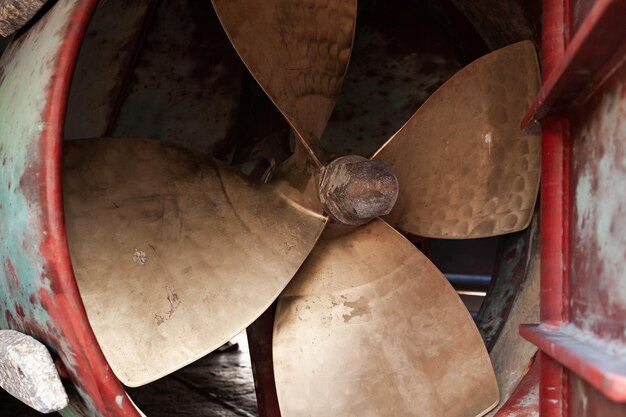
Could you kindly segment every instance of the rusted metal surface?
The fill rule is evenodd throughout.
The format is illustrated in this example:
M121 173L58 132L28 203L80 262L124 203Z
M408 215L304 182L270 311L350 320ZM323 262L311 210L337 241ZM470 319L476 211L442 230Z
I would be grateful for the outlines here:
M438 25L423 3L410 0L399 0L393 3L377 1L360 1L354 46L347 75L335 109L322 138L322 145L331 157L353 154L369 157L393 135L413 114L432 93L461 68L455 54L454 45L448 42L447 32Z
M219 153L235 133L238 116L238 108L241 91L242 64L227 38L209 2L198 0L165 0L160 2L146 28L145 40L137 50L136 66L131 69L130 82L121 94L119 116L110 121L111 136L141 137L167 140L193 150L208 154Z
M583 364L590 362L584 369L577 369L578 376L594 386L601 393L611 398L626 401L626 372L620 379L620 388L609 382L611 373L618 369L614 349L626 349L626 322L626 277L623 272L626 265L626 218L624 214L626 207L626 144L624 140L626 133L626 70L622 67L581 111L572 118L571 132L572 142L572 200L570 286L569 300L571 327L579 335L588 335L603 341L606 349L592 348L595 353L604 357L604 372L595 375L592 369L600 365L592 361L593 356L580 358ZM602 398L587 384L579 385L580 390L571 392L572 397L586 397L590 399L586 407L590 409L618 409L613 406L602 406ZM609 416L623 414L605 414Z
M109 369L89 325L75 281L66 244L61 195L61 159L62 129L71 73L88 20L95 6L95 1L60 0L26 32L15 38L0 60L0 159L3 173L0 186L0 253L2 260L0 275L0 327L18 330L43 341L51 352L60 373L69 388L70 406L61 412L66 416L138 416L123 389Z
M501 261L503 267L499 269L496 278L496 285L491 287L489 291L481 313L493 308L492 317L499 312L503 317L499 325L498 331L490 340L490 357L493 364L500 391L500 405L487 416L497 415L500 410L508 406L505 402L520 389L518 385L530 367L537 352L537 348L519 335L519 325L523 323L536 322L539 318L540 258L538 224L536 216L535 221L531 227L530 240L526 246L531 248L527 253L521 254L517 251L510 251L514 256L508 259L505 255ZM507 291L502 291L505 282L511 288ZM522 236L517 236L521 241L525 240ZM525 261L522 268L520 258ZM481 321L476 321L480 328ZM510 276L505 275L508 269ZM520 279L519 274L525 275ZM512 265L517 267L509 269ZM503 301L498 302L502 296Z
M596 0L578 0L574 1L568 0L569 12L569 33L570 37L575 35L580 28L585 19L588 15L593 7L597 2Z
M14 33L28 23L45 4L48 0L0 0L0 36L8 36Z
M448 43L453 49L459 63L464 66L483 56L491 51L480 34L475 28L464 13L462 13L452 0L408 0L412 3L418 6L425 5L428 13L427 19L445 31ZM396 12L404 13L404 8L398 5L393 9L401 9ZM427 40L432 41L428 36Z
M626 265L626 103L626 70L623 70L612 85L587 108L584 114L578 114L572 125L572 163L573 183L572 242L570 299L572 323L582 330L595 332L599 337L613 340L626 344L626 276L624 272Z
M255 160L264 159L270 164L283 158L281 154L289 155L292 151L291 142L292 132L288 123L277 108L267 96L249 72L244 68L242 77L241 90L241 96L237 110L236 128L227 138L222 146L213 155L218 159L227 160L236 165L242 165Z
M540 417L539 410L539 385L541 370L539 360L535 359L532 365L509 399L493 417Z
M569 379L569 387L570 397L568 407L569 417L623 417L626 413L626 404L614 402L610 400L601 392L595 389L590 384L573 374Z
M117 115L115 113L120 98L125 97L123 90L125 78L133 72L134 56L141 45L143 29L152 15L149 11L152 0L125 1L121 0L100 1L89 24L85 38L82 43L71 87L66 118L65 139L76 139L100 137L107 135L107 131Z
M333 161L325 168L320 187L320 199L325 211L334 220L342 224L357 225L362 224L376 217L389 214L398 197L398 181L394 173L384 161L372 161L360 156L344 156Z
M501 331L507 323L512 310L521 293L520 289L527 285L531 276L531 263L533 255L539 251L539 224L538 213L535 213L530 226L526 230L502 237L498 255L499 261L494 272L486 297L477 316L476 322L487 347L490 352L500 336ZM539 299L535 300L538 306Z
M498 1L486 0L451 0L466 16L480 34L491 50L493 50L501 48L513 43L525 40L530 40L537 43L536 28L532 24L521 4L515 0L502 0Z

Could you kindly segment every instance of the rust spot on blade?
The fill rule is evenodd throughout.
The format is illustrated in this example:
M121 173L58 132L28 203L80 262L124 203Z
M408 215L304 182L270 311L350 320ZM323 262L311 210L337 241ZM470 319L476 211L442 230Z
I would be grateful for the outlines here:
M181 303L181 302L175 288L169 287L171 286L166 286L167 295L167 299L170 305L170 308L168 312L162 315L155 315L156 322L159 326L170 319Z

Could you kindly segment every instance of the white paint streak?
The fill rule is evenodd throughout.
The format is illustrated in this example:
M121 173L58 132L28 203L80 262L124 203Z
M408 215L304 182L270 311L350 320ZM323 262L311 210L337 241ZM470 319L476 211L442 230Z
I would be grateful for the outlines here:
M581 329L570 323L562 327L560 330L563 334L571 337L583 343L611 356L626 358L626 345L620 342L600 337L592 331Z
M619 97L623 86L619 84L612 93L605 96L593 122L588 125L581 135L586 140L600 142L602 147L595 145L593 150L600 149L597 155L583 155L583 166L576 186L575 195L578 215L576 219L577 231L580 237L579 241L596 242L598 253L590 254L602 260L603 269L597 278L600 290L608 296L609 308L626 305L626 276L623 269L626 258L626 196L623 189L626 182L626 147L624 139L626 135L626 100ZM591 327L593 318L589 317L586 323ZM597 167L592 166L593 161L597 161Z
M588 397L587 392L584 388L583 381L580 379L578 379L576 385L576 389L579 400L580 399L583 410L583 411L587 411L588 409Z
M491 131L487 131L483 136L483 138L485 142L488 146L488 153L490 159L491 148L493 141L493 135Z
M540 385L536 384L529 393L520 399L516 404L520 408L525 410L529 410L536 407L539 402L539 386Z

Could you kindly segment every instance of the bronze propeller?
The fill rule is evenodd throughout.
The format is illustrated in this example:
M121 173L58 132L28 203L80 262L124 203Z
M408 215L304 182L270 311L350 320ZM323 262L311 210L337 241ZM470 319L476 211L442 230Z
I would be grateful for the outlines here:
M522 42L494 52L467 66L438 90L368 162L358 157L344 157L329 163L320 141L319 121L325 124L331 109L322 106L308 113L303 103L335 103L326 86L338 84L324 71L343 67L349 55L340 53L353 36L356 2L240 1L213 0L218 16L242 60L291 125L310 157L326 166L319 192L326 214L339 223L358 225L379 216L401 230L423 236L458 239L493 236L523 229L529 225L539 186L539 137L520 132L519 122L539 88L539 70L533 44ZM329 225L314 249L278 301L273 338L276 384L282 416L361 416L365 415L473 417L483 415L499 402L498 390L487 352L469 314L442 274L415 248L380 218L359 227ZM351 24L345 24L348 10L353 14ZM281 49L267 57L266 51ZM327 35L331 26L336 34Z
M371 159L349 156L331 162L319 142L347 71L354 35L357 1L213 0L214 7L233 45L256 80L287 119L300 142L294 155L279 167L265 185L250 182L225 165L166 143L146 140L99 139L68 142L65 152L65 199L69 241L78 281L94 331L115 374L128 386L142 385L173 371L210 352L251 323L278 297L274 334L275 375L282 416L360 416L365 415L477 417L495 407L500 397L488 354L469 313L444 277L429 260L393 228L423 236L461 239L490 236L522 230L530 221L539 183L539 138L520 132L518 123L539 87L538 66L533 44L522 42L497 51L470 64L439 89ZM325 227L329 215L335 224Z

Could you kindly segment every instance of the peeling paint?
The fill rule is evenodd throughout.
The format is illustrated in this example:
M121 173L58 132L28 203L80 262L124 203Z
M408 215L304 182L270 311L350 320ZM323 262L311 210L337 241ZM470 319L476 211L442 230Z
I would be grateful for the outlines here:
M626 99L620 96L625 84L618 83L603 95L597 103L573 129L574 144L572 154L574 177L574 195L571 286L572 290L571 304L573 321L582 331L590 331L607 339L618 339L626 343L626 324L622 321L626 313L626 277L624 270L626 259L626 164Z
M561 329L569 336L621 358L626 354L626 273L626 174L626 81L626 67L617 70L584 106L571 119L571 156L572 176L570 282L570 324ZM572 417L598 416L609 417L626 415L626 405L610 401L601 393L579 377L570 372L568 414Z
M589 346L591 346L609 355L617 357L626 357L626 345L617 341L599 337L598 335L588 330L581 329L570 323L562 327L560 330L564 335L569 336Z
M109 408L113 395L125 393L108 368L88 324L72 272L64 236L60 186L60 155L61 133L69 78L79 43L88 20L96 4L95 0L59 0L27 30L16 35L0 60L0 159L3 165L0 181L0 309L0 328L13 329L32 336L44 343L52 355L60 374L64 376L71 404L60 413L66 417L80 416L99 417L103 415L137 417L137 413L130 405L112 412Z

